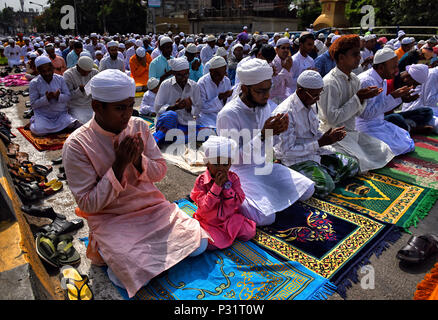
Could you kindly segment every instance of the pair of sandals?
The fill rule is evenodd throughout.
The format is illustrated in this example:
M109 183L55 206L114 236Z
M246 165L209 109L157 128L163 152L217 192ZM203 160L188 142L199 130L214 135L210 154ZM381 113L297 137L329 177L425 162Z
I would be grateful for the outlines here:
M35 182L28 183L21 181L15 181L15 187L18 194L23 203L32 203L43 199L58 192L63 189L63 184L61 180L54 179L46 183L44 182L37 183Z
M409 263L415 263L415 264L423 262L438 253L438 235L434 234L426 234L419 236L411 236L407 244L403 248L399 250L397 254L397 258L402 261Z
M76 250L73 245L73 237L70 235L57 235L53 233L46 234L42 233L38 233L35 241L35 245L36 251L40 258L48 264L52 266L58 268L64 266L78 265L82 259Z

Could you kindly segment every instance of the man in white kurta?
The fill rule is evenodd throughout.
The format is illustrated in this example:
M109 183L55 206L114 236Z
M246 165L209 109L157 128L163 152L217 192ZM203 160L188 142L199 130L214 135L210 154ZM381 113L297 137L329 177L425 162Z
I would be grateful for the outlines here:
M352 156L359 160L360 171L363 172L384 167L395 156L389 146L382 141L356 130L355 122L355 118L364 112L366 105L366 99L379 95L379 89L370 87L360 90L360 79L351 71L359 66L360 58L360 40L358 36L352 35L347 35L340 38L335 42L337 49L333 50L337 66L333 69L323 78L324 84L324 90L321 96L318 111L318 116L320 120L320 130L325 132L329 129L344 126L347 133L344 139L330 146L334 151ZM351 37L357 37L355 45L352 44Z
M29 85L29 96L34 114L30 120L30 129L33 134L39 136L47 135L52 133L56 133L68 128L73 128L77 126L78 121L68 113L67 103L69 102L71 95L63 77L54 73L54 69L49 57L45 56L40 56L35 60L35 64L38 70L40 75L33 79Z
M93 67L95 62L89 57L84 56L80 57L76 66L69 69L64 73L64 78L71 95L71 98L68 104L68 112L75 118L83 124L89 121L93 116L93 110L91 104L91 97L85 93L85 85L99 72Z
M17 45L13 39L8 40L9 45L5 47L4 54L8 59L8 64L11 68L15 66L17 66L21 64L20 55L21 57L21 48Z
M218 48L218 46L216 46L216 39L214 36L210 35L207 39L207 45L204 46L201 51L200 54L201 63L204 65L215 55Z
M305 34L300 36L300 48L298 52L292 56L293 63L292 67L291 72L293 76L291 87L291 93L295 92L297 85L297 79L302 72L310 68L315 68L315 64L313 58L308 55L312 52L314 43L314 38L313 34L303 33Z
M217 130L218 134L235 140L239 146L239 161L231 166L231 170L237 174L241 181L241 185L246 197L242 207L242 212L245 216L254 221L260 226L272 224L275 220L275 214L287 208L299 199L305 200L311 197L314 191L314 183L304 176L282 165L273 162L269 157L265 157L266 151L272 152L272 144L265 149L266 145L262 142L264 129L280 127L279 131L273 130L274 134L278 134L287 129L288 118L286 114L275 118L270 116L272 111L267 105L273 72L267 61L255 58L248 61L237 68L237 72L241 82L241 93L227 103L217 116ZM237 139L232 132L243 135ZM265 138L272 143L272 137Z
M232 94L230 79L226 75L226 68L227 64L224 58L216 56L209 61L210 67L209 73L201 77L198 82L201 94L202 104L201 111L199 116L200 124L207 127L215 128L218 114L225 104L227 100Z
M415 144L408 131L405 130L390 122L384 120L384 114L400 105L402 102L401 96L410 94L408 87L400 88L387 95L387 84L386 79L392 79L398 71L398 61L397 56L393 50L389 48L385 48L376 52L374 59L372 68L360 74L359 77L362 89L371 86L376 86L383 90L379 95L366 101L366 107L362 114L356 118L356 129L385 142L396 156L413 151L415 148Z

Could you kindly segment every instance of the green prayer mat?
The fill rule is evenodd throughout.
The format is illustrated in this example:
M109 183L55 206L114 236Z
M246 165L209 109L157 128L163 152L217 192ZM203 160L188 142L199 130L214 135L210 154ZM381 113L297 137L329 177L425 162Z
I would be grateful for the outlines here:
M428 214L438 197L438 190L420 186L401 181L388 176L374 173L367 173L369 174L354 177L346 180L339 184L326 200L349 209L355 210L358 212L369 215L380 221L403 227L406 231L412 225L416 226L417 222Z

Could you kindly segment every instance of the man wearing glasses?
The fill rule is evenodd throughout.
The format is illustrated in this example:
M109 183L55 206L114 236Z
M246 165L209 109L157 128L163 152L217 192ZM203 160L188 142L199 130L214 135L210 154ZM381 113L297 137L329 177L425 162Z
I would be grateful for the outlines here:
M335 153L325 147L343 139L346 134L344 127L330 128L325 134L319 131L319 122L317 114L317 102L324 86L323 80L320 74L313 70L306 70L297 78L297 90L274 110L273 115L287 113L289 118L289 125L287 130L279 135L278 141L274 147L275 156L284 165L304 175L315 182L315 194L321 197L325 197L335 188L335 184L358 173L359 169L358 162L353 158L340 153Z

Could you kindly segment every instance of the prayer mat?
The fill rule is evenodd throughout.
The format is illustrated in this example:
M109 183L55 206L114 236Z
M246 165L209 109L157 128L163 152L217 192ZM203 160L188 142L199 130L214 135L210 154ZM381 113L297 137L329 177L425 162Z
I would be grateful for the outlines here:
M139 117L147 122L149 126L149 129L153 129L154 127L154 125L155 117L144 116L144 115L139 114L138 117ZM155 130L155 129L151 132L153 133Z
M28 126L16 128L38 151L48 151L59 150L63 148L64 143L70 134L71 133L66 133L52 134L42 137L40 137L33 135Z
M432 270L431 270L417 286L416 291L414 294L414 300L438 300L438 263L436 263Z
M418 135L413 137L415 144L415 151L395 158L384 168L375 171L375 172L387 175L405 182L411 183L434 189L438 189L438 135L422 136Z
M150 281L148 285L140 289L132 300L323 300L335 292L336 288L330 281L309 270L296 262L281 262L253 243L236 241L231 247L223 250L207 251L196 257L189 257L183 260L173 267ZM175 201L181 209L191 217L196 210L196 205L185 199ZM124 298L128 299L126 291L118 287L117 288Z
M136 92L135 94L135 98L139 98L144 96L143 95L146 93L144 92Z
M414 225L428 214L438 198L438 190L423 187L398 180L391 177L375 173L369 173L365 175L359 175L341 182L326 199L326 200L338 205L348 208L373 217L381 221L403 227L406 231L410 226Z
M314 272L329 280L337 287L337 292L346 299L346 289L351 286L351 282L358 283L357 273L359 268L369 264L369 257L375 253L377 257L385 250L388 245L398 240L401 235L400 229L396 226L378 221L370 217L315 198L311 198L305 202L297 202L290 207L281 212L277 213L275 222L269 226L259 227L253 240L258 245L273 252L278 256L289 261L295 261Z

